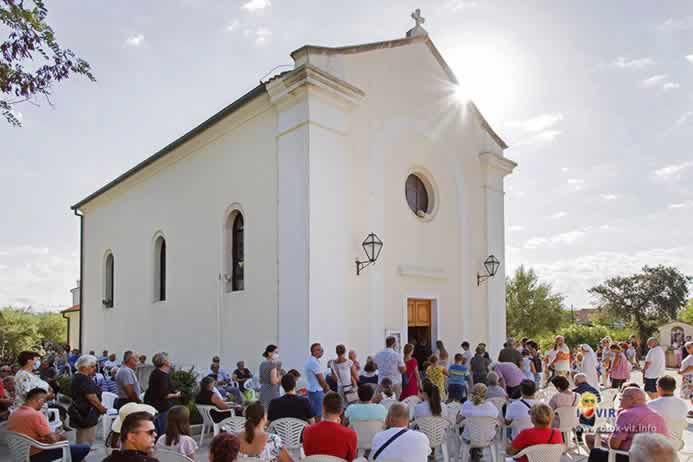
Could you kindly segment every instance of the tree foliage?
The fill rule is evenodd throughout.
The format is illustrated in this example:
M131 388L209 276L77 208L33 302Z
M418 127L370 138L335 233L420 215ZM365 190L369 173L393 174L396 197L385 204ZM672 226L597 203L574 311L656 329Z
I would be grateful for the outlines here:
M689 324L693 324L693 298L688 301L688 302L687 306L679 312L678 319Z
M0 22L9 32L8 38L0 44L0 91L3 96L0 100L0 113L13 126L21 126L21 122L13 112L12 106L24 102L36 102L36 96L44 96L49 103L52 85L56 82L67 79L73 74L83 75L94 81L89 64L69 49L62 49L57 41L53 30L46 22L47 10L43 0L33 0L33 7L26 7L24 0L0 0ZM41 60L34 61L35 57Z
M554 332L562 325L567 323L569 314L563 308L563 296L553 293L551 285L545 282L540 282L535 272L531 269L526 270L524 266L520 266L512 277L508 278L506 282L506 313L507 333L518 337L522 336L533 337L550 331Z
M41 350L44 342L65 343L67 335L67 324L60 313L35 313L29 308L24 309L7 307L0 310L0 351L6 360L15 358L18 353L24 350Z
M553 331L547 335L535 338L541 348L545 350L553 347L556 335L560 335L564 337L567 345L571 348L581 344L588 344L594 348L598 345L601 339L607 336L611 337L614 341L627 341L632 332L629 328L620 329L612 328L601 325L589 326L583 325L571 324Z
M656 267L644 266L641 273L628 276L620 276L608 279L603 283L590 289L589 293L596 297L604 310L632 324L637 328L640 339L646 339L655 331L658 325L676 319L682 307L686 305L688 297L688 288L691 278L686 276L676 268L661 265Z

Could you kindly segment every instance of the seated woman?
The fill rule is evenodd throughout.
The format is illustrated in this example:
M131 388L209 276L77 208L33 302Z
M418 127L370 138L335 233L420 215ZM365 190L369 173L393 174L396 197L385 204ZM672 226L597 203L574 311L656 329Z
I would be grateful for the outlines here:
M497 419L499 412L495 404L487 400L487 386L481 383L477 383L472 388L470 399L464 402L460 411L460 415L465 418L474 417L489 417ZM477 460L480 458L481 448L471 448L470 453L472 460ZM495 437L496 431L496 427L489 427L488 432L485 436L487 441L491 441ZM470 442L470 434L469 425L466 424L461 437L468 443Z
M422 402L416 404L414 412L414 418L427 417L433 416L440 417L447 417L448 413L447 406L443 405L439 389L433 382L426 378L422 383L422 395L421 393Z
M233 411L215 390L216 381L213 377L209 376L203 379L200 384L200 390L195 400L195 403L201 405L214 406L217 408L211 410L211 415L212 419L215 423L219 423L224 419L233 416Z
M529 413L533 426L534 427L522 430L506 449L506 454L512 456L529 446L541 444L563 444L563 439L561 433L551 426L554 416L553 410L547 405L542 403L537 403L530 408ZM528 462L527 457L523 457L518 460L521 462Z
M508 395L505 389L498 385L499 378L496 372L489 372L486 379L487 385L487 398L501 398L508 399Z
M376 370L376 364L372 361L367 361L364 367L363 372L359 377L359 385L369 383L374 385L378 385L378 376Z
M240 446L240 441L236 435L232 433L223 432L214 437L212 441L211 440L208 456L209 462L233 462L237 460Z
M281 438L277 435L265 432L267 421L264 407L259 400L246 408L245 413L246 420L245 425L245 430L239 434L240 444L239 459L254 457L271 462L292 462L292 459L285 448L283 446Z
M166 433L160 436L155 445L155 449L166 449L180 453L195 461L195 454L198 448L197 444L191 436L190 424L189 420L190 416L189 410L184 406L177 405L171 408L168 413L167 420Z
M570 390L570 385L568 379L562 376L556 376L550 381L558 391L550 400L548 404L553 411L554 411L562 407L575 407L578 403L580 399L580 395ZM560 420L558 414L555 414L553 421L553 428L560 428Z

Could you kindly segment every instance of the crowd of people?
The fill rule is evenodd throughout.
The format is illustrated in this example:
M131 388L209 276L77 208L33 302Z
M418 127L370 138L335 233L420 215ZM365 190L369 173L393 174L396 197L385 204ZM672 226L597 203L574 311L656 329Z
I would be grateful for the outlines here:
M689 354L679 371L682 376L681 398L675 397L676 379L665 374L664 352L653 337L647 340L648 351L641 365L637 338L625 343L604 338L595 349L585 343L571 350L562 336L557 336L553 347L542 353L536 341L524 338L517 345L510 337L494 361L482 342L473 350L466 340L451 357L442 341L437 341L433 352L424 341L398 347L395 337L387 337L384 349L360 362L357 352L338 344L330 361L322 362L325 351L320 343L311 344L303 369L283 370L278 345L267 345L256 376L240 361L230 375L215 355L206 374L201 377L194 399L197 405L212 406L211 417L216 424L233 415L245 416L245 430L238 434L223 432L210 443L209 458L212 462L228 462L247 456L282 462L292 461L280 437L267 431L268 423L287 417L306 421L301 441L306 455L325 454L351 461L357 457L357 434L351 427L358 421L382 421L384 430L373 437L370 456L375 459L423 461L432 453L427 437L415 429L416 419L432 417L451 418L448 403L460 402L458 419L463 441L470 441L469 419L486 416L508 425L510 442L505 452L510 456L534 444L563 444L558 408L576 408L584 397L598 401L606 388L618 389L618 407L613 432L600 439L593 436L594 417L581 415L578 434L590 450L589 462L607 460L608 448L631 451L631 461L649 449L675 454L673 442L680 440L689 414L687 401L693 397L693 342L685 344ZM98 419L109 411L101 400L107 391L117 396L112 408L118 413L106 442L109 462L152 461L160 449L175 450L194 460L199 447L191 435L190 413L171 379L172 362L164 351L153 355L149 366L145 357L130 350L123 353L121 360L113 353L79 355L76 350L42 355L28 350L19 354L15 365L1 365L0 405L8 419L7 430L22 433L40 442L51 443L65 439L65 435L52 430L43 409L47 406L59 407L77 436L70 448L74 462L83 460L95 444ZM71 374L71 404L65 410L55 400L61 374ZM32 462L55 459L55 450L33 449ZM631 369L642 368L643 387L630 381ZM150 367L146 387L141 384L137 368ZM471 460L480 460L480 449L471 448ZM544 387L553 390L550 395L536 396ZM488 441L495 437L496 427L488 428Z

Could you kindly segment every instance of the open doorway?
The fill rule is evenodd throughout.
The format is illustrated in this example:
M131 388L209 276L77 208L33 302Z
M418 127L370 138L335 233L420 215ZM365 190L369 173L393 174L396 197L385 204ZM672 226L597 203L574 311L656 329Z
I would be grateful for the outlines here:
M408 299L407 308L407 322L408 330L407 334L408 342L414 344L418 341L425 341L429 349L431 348L432 336L432 300L428 299Z

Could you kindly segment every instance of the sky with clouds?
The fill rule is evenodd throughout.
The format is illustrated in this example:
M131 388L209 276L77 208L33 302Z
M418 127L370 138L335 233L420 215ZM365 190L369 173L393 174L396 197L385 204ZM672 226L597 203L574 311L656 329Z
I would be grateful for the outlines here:
M23 105L15 108L25 127L16 130L0 122L0 204L5 222L0 228L0 305L32 305L41 309L56 309L70 305L70 291L79 275L79 226L68 207L182 134L253 87L276 66L292 63L288 53L305 44L337 46L398 38L413 25L409 13L419 6L430 35L492 126L512 146L505 153L520 165L506 183L507 265L511 271L521 264L532 267L565 296L568 305L587 306L592 301L585 290L609 276L637 272L644 264L672 264L693 275L693 6L690 2L600 1L528 1L524 2L455 0L416 2L408 0L343 2L260 0L138 2L125 9L120 2L50 2L48 18L62 45L72 48L92 65L97 83L75 78L55 88L52 98L55 107Z

